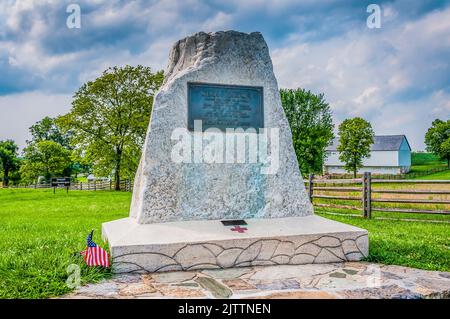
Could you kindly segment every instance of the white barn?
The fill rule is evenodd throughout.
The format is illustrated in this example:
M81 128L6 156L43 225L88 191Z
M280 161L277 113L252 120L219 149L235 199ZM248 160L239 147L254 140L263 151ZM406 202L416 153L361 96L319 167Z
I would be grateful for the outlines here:
M405 135L381 135L374 137L374 142L371 147L371 157L363 160L363 167L357 173L370 172L376 174L398 174L407 173L411 167L411 148ZM338 139L335 139L332 145L327 148L326 151L327 156L324 162L324 174L342 174L349 173L344 169L344 165L339 159L339 152L337 151Z

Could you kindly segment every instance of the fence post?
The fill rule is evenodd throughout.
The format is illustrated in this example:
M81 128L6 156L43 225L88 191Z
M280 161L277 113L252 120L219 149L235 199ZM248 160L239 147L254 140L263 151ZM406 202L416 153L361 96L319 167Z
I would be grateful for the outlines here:
M313 186L314 174L312 173L310 174L309 175L309 179L308 194L311 204L313 201Z
M364 172L363 181L363 196L362 200L363 202L363 212L364 218L371 218L371 173L369 172Z

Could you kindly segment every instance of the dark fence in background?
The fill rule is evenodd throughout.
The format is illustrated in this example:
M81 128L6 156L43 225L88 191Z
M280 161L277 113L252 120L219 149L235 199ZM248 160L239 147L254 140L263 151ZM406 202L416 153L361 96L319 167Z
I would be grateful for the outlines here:
M365 173L362 178L336 179L330 179L316 178L312 173L305 182L310 200L317 207L324 207L357 210L362 212L362 216L366 218L371 218L373 211L383 212L402 213L433 214L450 215L450 210L446 209L423 209L431 204L446 205L450 205L450 201L448 195L450 195L450 180L411 180L385 179L373 178L371 173ZM93 191L113 191L115 187L115 181L98 181L94 182L82 182L72 183L68 190ZM49 189L54 188L49 184L35 184L31 185L18 185L10 186L10 188L22 188ZM379 203L408 204L417 204L421 207L405 208L380 206ZM129 180L123 180L120 184L121 191L127 191L132 192L133 188L133 181ZM387 198L377 194L392 194L401 195L407 194L409 198ZM400 189L396 186L403 184L411 186L410 189ZM431 184L439 184L444 186L439 189L431 189ZM373 185L389 185L391 184L396 187L373 187ZM433 199L433 195L443 195L444 199ZM317 199L332 200L331 202L318 202ZM419 185L424 186L420 189L412 189ZM424 200L423 195L429 195Z
M365 173L362 178L350 179L315 179L312 173L305 182L311 202L318 207L325 207L347 209L358 210L362 211L362 216L366 218L371 218L373 211L399 213L436 214L450 215L450 210L440 209L423 209L422 207L416 208L381 207L376 203L415 204L420 204L420 206L426 206L430 204L437 204L450 205L450 200L446 199L428 199L434 195L450 195L450 180L402 180L372 179L371 173ZM425 185L422 190L411 189L373 188L373 184L385 184L389 185L389 183L404 183L410 185ZM334 203L318 203L313 199L329 199L334 201L355 202L355 205L341 205ZM373 195L375 194L406 194L413 195L408 198L385 198ZM425 189L427 184L438 184L445 185L442 190ZM414 195L430 195L427 199L417 198ZM332 193L336 192L343 195L328 194L324 194L324 192Z
M105 191L103 190L111 191L115 189L115 181L93 181L91 182L80 182L72 183L68 190L92 191ZM9 188L21 188L44 189L49 189L54 187L49 183L47 184L42 184L20 185L10 185ZM120 183L120 191L127 191L131 192L133 189L133 181L129 180L122 180ZM65 188L64 186L60 188Z
M397 180L412 179L418 177L424 176L449 170L449 167L439 167L433 169L416 172L401 174L393 175L395 174L372 174L372 178L381 179L392 179ZM323 176L324 178L329 179L352 179L354 174L331 174ZM361 178L364 177L360 174L356 177Z

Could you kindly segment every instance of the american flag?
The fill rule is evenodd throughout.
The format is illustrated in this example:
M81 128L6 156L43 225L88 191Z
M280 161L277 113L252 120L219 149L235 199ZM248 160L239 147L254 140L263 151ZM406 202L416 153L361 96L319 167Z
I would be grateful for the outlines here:
M99 266L108 267L110 266L109 259L109 254L103 249L93 242L92 238L93 234L93 229L87 237L87 246L86 250L82 251L81 253L84 257L85 262L89 266Z

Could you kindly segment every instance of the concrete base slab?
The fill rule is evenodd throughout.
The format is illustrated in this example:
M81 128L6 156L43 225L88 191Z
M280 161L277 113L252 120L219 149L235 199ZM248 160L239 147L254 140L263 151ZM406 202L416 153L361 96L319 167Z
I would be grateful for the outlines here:
M157 224L138 224L130 217L102 224L103 239L109 242L114 272L118 273L174 271L178 270L219 269L265 265L272 265L326 263L349 261L357 261L368 255L368 234L365 230L317 216L306 216L269 219L248 219L245 233L240 233L232 230L234 226L225 226L218 220L172 222Z

